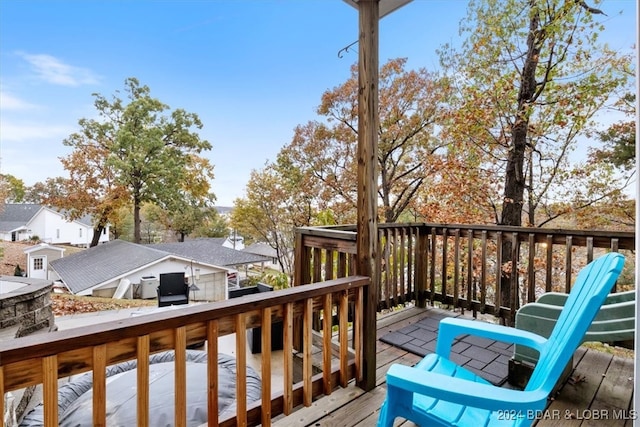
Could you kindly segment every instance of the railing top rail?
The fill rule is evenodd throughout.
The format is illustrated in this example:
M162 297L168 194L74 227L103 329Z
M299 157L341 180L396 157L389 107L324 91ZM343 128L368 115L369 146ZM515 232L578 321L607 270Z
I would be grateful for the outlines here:
M299 301L341 291L367 286L371 280L366 276L350 276L304 286L289 288L278 291L251 295L224 301L202 304L105 323L90 325L85 327L28 336L7 341L0 342L0 366L24 360L26 355L30 358L45 357L59 353L62 348L65 352L152 333L196 323L223 318L239 314Z
M378 225L378 230L411 229L418 229L425 230L425 235L434 232L438 235L444 234L444 230L451 230L471 232L474 237L480 237L482 233L486 233L489 238L494 238L500 233L505 237L511 235L517 235L520 241L526 240L528 236L534 236L535 242L548 242L548 236L552 237L552 244L565 244L569 238L573 239L573 244L580 246L586 245L587 239L592 239L593 247L609 248L613 239L617 240L616 245L618 249L635 249L635 232L631 231L590 230L525 227L497 225L487 225L453 224L443 223L439 224L419 223L383 223ZM329 239L347 241L356 241L356 227L351 225L346 226L312 227L304 227L298 229L301 235Z
M334 238L339 237L344 240L356 240L356 226L346 225L342 226L330 226L308 227L301 227L297 228L302 234L307 235L325 237L330 237Z
M530 227L499 225L465 224L444 223L378 223L378 229L416 227L457 229L470 230L479 230L526 233L541 234L552 234L570 236L594 236L603 237L626 238L634 237L636 232L630 231L567 229ZM328 232L330 236L334 236L345 233L349 235L356 232L356 225L331 226L303 227L297 228L305 234L321 235Z

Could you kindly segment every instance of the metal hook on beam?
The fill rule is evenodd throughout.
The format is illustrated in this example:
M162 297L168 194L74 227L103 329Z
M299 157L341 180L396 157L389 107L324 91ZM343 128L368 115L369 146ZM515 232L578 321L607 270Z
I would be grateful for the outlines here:
M343 57L345 53L349 52L349 49L354 45L358 43L358 40L354 41L354 42L343 48L338 51L338 57L341 58Z

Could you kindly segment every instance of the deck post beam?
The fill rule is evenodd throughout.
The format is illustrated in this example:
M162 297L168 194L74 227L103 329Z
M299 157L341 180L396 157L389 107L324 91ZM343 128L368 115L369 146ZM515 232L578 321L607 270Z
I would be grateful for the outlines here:
M376 353L376 320L377 294L375 289L380 283L376 260L377 256L377 186L378 116L378 46L379 0L358 0L359 18L358 102L357 199L357 274L370 277L372 282L366 287L364 299L364 314L363 331L364 341L362 366L363 372L358 385L368 391L375 387Z

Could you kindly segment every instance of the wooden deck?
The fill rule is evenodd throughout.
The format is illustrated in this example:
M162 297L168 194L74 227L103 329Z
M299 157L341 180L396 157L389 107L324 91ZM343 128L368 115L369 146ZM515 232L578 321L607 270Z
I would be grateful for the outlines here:
M636 414L631 410L633 389L633 359L581 347L574 356L574 371L571 378L560 390L545 412L538 414L537 427L562 426L580 427L585 426L616 426L631 427ZM376 424L380 407L384 400L386 391L385 376L390 365L394 363L413 365L419 361L421 357L398 348L376 340L377 356L376 389L366 393L352 383L347 388L339 388L331 394L314 401L310 407L298 408L292 415L274 420L273 425L279 427L295 426L368 427ZM438 317L443 314L443 310L411 308L383 316L378 321L377 332L378 338L390 331L395 331L429 317ZM397 420L395 425L413 426L413 423Z

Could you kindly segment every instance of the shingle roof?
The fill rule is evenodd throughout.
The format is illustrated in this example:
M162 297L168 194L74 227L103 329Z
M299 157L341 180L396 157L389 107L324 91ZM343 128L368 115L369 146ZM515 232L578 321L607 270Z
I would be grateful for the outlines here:
M49 263L72 293L78 293L127 274L155 262L174 256L193 260L202 263L221 267L270 261L269 259L258 255L241 252L221 246L218 239L198 239L180 243L172 243L148 245L141 245L121 240L114 240L73 254L53 261Z
M277 258L277 251L272 247L268 244L263 242L258 242L248 246L243 249L243 253L244 252L261 255L272 258Z
M167 243L148 245L150 247L209 264L226 267L237 265L264 262L269 262L270 260L260 255L249 253L228 248L221 245L218 239L211 238L211 239L204 238L174 243Z
M42 207L40 204L5 204L0 214L0 231L11 231L27 224Z
M43 207L51 211L59 214L63 217L65 217L67 211L45 206L40 204L5 204L0 214L0 231L11 231L26 225ZM91 215L84 215L84 216L76 220L77 222L87 226L92 226L92 219Z
M72 293L78 293L128 273L149 264L170 256L169 253L149 247L120 240L114 240L73 254L53 261L49 263Z

